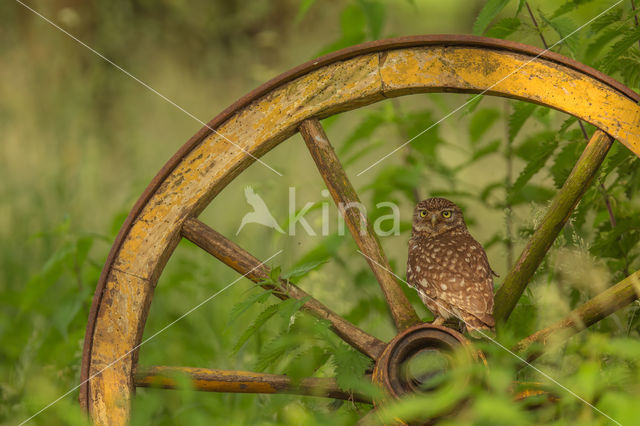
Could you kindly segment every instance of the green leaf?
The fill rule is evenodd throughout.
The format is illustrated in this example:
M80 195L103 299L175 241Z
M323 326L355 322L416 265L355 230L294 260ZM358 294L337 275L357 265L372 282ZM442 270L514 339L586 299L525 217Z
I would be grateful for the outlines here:
M85 302L76 294L75 297L66 297L64 302L62 304L58 304L50 320L63 338L67 338L70 324L77 315Z
M298 383L301 379L312 376L316 370L326 363L329 359L331 355L326 349L316 346L299 346L300 349L286 366L284 370L285 374L290 377L294 383Z
M367 19L361 7L355 4L350 4L345 7L342 12L340 18L341 38L322 49L316 56L318 56L360 43L365 40L366 36L365 30L367 23Z
M396 195L398 191L401 191L407 199L413 201L413 189L417 187L421 181L422 177L422 173L421 168L416 166L412 167L391 165L383 168L376 176L374 181L370 184L364 187L365 190L372 189L373 193L372 201L374 205L380 202L389 201L398 201ZM376 220L371 217L371 221Z
M586 221L586 216L591 210L594 204L593 200L600 194L598 192L592 185L586 192L575 209L573 214L571 223L576 231L580 233Z
M543 203L548 201L554 196L555 192L551 189L536 185L528 184L516 192L514 191L509 199L512 206L528 203Z
M460 165L460 166L456 167L456 171L460 170L489 155L498 151L501 145L501 140L495 140L482 147L474 151L470 159Z
M484 95L476 94L470 96L469 100L467 100L465 109L464 109L462 114L464 115L468 115L473 113L477 108L481 102L484 98ZM448 108L447 111L448 113Z
M556 18L569 12L573 11L579 7L588 3L592 2L594 0L571 0L563 4L555 10L550 19Z
M628 87L636 89L637 92L640 87L640 51L634 49L629 51L627 54L619 58L617 62L617 69L621 74L623 83L625 83Z
M558 132L562 136L573 124L577 123L577 118L572 116L572 117L567 118L562 124Z
M277 266L270 270L269 277L271 282L276 282L276 284L279 280L281 275L281 267L279 266Z
M325 262L332 258L339 262L343 261L338 255L338 251L340 247L345 240L346 239L336 233L323 238L318 244L308 251L296 262L296 265L302 265L307 263L320 262Z
M280 333L261 348L257 355L257 360L254 367L257 371L263 371L275 363L285 355L291 351L291 348L303 344L306 336L284 333Z
M480 12L473 26L473 35L482 35L487 27L491 22L502 10L507 4L510 0L488 0L485 4L483 8Z
M487 203L489 198L494 191L496 190L504 187L504 182L496 182L488 185L483 189L480 195L480 199L484 202Z
M624 31L622 38L613 45L605 57L602 62L606 72L615 69L615 63L619 57L626 53L630 48L640 40L640 26L632 29Z
M600 169L601 177L606 177L610 173L628 161L630 161L637 157L627 148L623 145L615 142L612 146Z
M356 40L361 41L364 37L364 31L366 24L366 17L362 9L354 4L345 7L342 12L340 18L340 24L343 40Z
M77 239L76 244L76 264L80 267L84 264L87 258L89 252L93 244L94 238L90 236L86 236Z
M481 137L485 134L501 115L500 111L494 108L483 108L476 112L471 119L469 126L469 132L472 143L477 143Z
M243 332L235 345L232 350L232 353L235 354L239 351L246 341L253 335L274 315L278 312L279 308L279 304L274 304L269 306L261 312L251 325Z
M507 37L515 32L519 29L521 24L518 18L512 17L514 18L505 18L500 20L487 31L485 35L488 37L503 39Z
M371 365L371 360L360 353L342 343L335 348L333 361L335 366L336 380L338 385L342 390L349 391L354 391L360 389L365 381L364 376L366 371Z
M473 417L477 424L511 424L511 425L528 423L528 417L523 405L514 404L511 399L503 395L493 395L486 393L478 397L473 403Z
M540 152L540 147L547 142L556 138L557 132L555 131L545 131L547 130L533 134L528 137L514 149L514 153L523 160L528 161Z
M110 234L114 236L118 234L119 231L123 225L125 221L128 216L129 212L128 210L123 210L114 215L114 216L111 222L110 230Z
M350 135L346 138L339 151L339 155L344 155L352 149L356 142L361 140L370 138L376 129L385 123L385 118L379 111L375 111L365 116L359 123Z
M247 299L240 302L234 305L231 310L229 317L228 324L233 323L236 319L250 308L259 302L261 304L265 302L273 292L273 290L265 290L255 294Z
M283 300L279 305L279 315L284 319L289 320L309 299L310 301L311 296L307 296L301 299L295 299L291 298Z
M570 143L564 146L556 156L553 164L550 169L550 172L554 181L556 188L560 188L565 182L581 154L584 149L584 144L573 142L575 143Z
M385 6L382 2L374 0L358 0L358 3L362 9L367 19L367 24L371 38L375 40L379 38L381 33L385 18Z
M612 229L609 224L608 220L604 220L598 228L594 241L589 250L593 255L601 257L608 257L616 259L623 259L627 256L629 251L640 241L640 227L638 226L637 219L628 217L618 216L616 219L616 227Z
M536 155L531 158L514 183L511 189L510 199L518 194L534 175L535 175L543 168L549 158L553 153L557 146L556 141L552 139L544 141L539 147L539 150Z
M430 162L436 161L436 152L437 148L443 141L439 134L440 127L436 123L430 110L423 110L421 111L413 112L397 117L397 122L400 127L405 130L411 141L410 145L412 149L420 153L424 159Z
M296 25L300 23L303 19L307 13L308 11L315 2L315 0L300 0L300 4L294 22Z
M601 51L607 47L612 41L622 36L624 34L617 28L609 28L599 34L597 38L591 43L586 48L583 56L584 58L583 62L589 64L596 64Z
M312 334L317 337L323 340L332 347L332 348L336 346L334 342L336 338L335 334L331 330L332 323L325 319L317 319L313 322L312 329Z
M359 150L356 151L348 157L342 161L344 167L346 168L353 164L360 159L371 152L379 148L385 144L385 142L379 140L374 142L370 142L365 146Z
M513 105L513 111L510 115L508 121L508 132L509 138L512 142L526 122L532 115L537 106L536 104L525 102L514 102Z
M640 357L640 342L635 339L631 339L613 338L606 342L607 350L614 354L630 361L637 361Z
M296 267L290 271L282 275L282 279L284 279L294 283L298 282L298 280L327 262L327 258L322 260L316 261L303 264Z
M545 129L549 130L551 126L551 109L547 107L541 107L535 109L532 115L537 121L544 125Z
M592 34L599 34L608 27L612 25L618 25L622 18L623 12L623 8L616 7L609 12L603 15L592 22L589 27L589 32Z
M577 27L573 21L566 17L560 17L552 19L548 19L540 11L540 15L543 21L551 27L559 35L559 39L556 45L565 46L569 49L572 55L576 56L579 47L580 37L579 38L580 33L575 31Z
M72 242L68 242L55 251L42 267L39 273L34 274L29 280L20 300L20 307L23 312L29 309L35 305L34 304L44 299L46 291L56 285L63 275L65 271L73 268L73 261L76 249Z
M476 161L490 154L494 153L498 151L501 145L501 140L495 140L488 143L488 144L474 152L471 159L472 161Z

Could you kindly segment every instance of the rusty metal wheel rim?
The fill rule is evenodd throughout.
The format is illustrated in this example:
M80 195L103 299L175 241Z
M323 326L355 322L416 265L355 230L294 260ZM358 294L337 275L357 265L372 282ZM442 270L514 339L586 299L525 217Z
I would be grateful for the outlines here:
M403 364L424 349L430 349L446 353L453 352L461 348L465 349L469 363L473 360L472 352L468 349L469 343L465 337L458 332L448 327L425 324L419 324L403 331L391 340L378 360L373 373L373 380L387 390L391 397L398 398L405 394L417 391L416 387L408 381L402 369Z
M109 421L124 422L129 417L127 404L117 404L123 397L126 401L133 387L132 369L138 359L135 352L114 368L86 382L96 371L139 343L157 279L180 238L185 223L198 215L227 184L253 162L251 158L212 135L210 127L230 136L255 134L256 129L241 128L246 123L275 126L251 141L240 141L246 150L259 157L296 132L301 124L392 97L431 91L478 93L495 83L496 77L527 62L510 80L491 88L486 94L516 98L545 105L576 116L596 126L620 141L636 154L640 155L640 96L614 80L593 69L557 54L512 42L469 36L417 36L372 42L339 51L297 67L253 91L225 110L191 138L158 173L132 209L112 247L96 289L88 322L83 355L81 400L97 423ZM281 102L283 93L302 96L298 109L286 110L286 121L276 122L273 114L261 121L255 117L261 106ZM440 75L419 75L407 71L437 65L425 62L427 57L448 61L454 68L458 64L468 75L457 80L443 68ZM318 80L326 87L343 87L342 96L323 100L303 92L304 86ZM555 82L574 84L566 96L557 88L523 84L527 73L547 76ZM112 315L125 301L133 311L124 319ZM192 178L200 166L203 171L197 182L186 180L190 187L176 183L183 178ZM162 210L156 218L148 216L152 205L161 206ZM175 191L188 191L191 198L178 200ZM610 111L597 104L606 100ZM135 330L124 330L126 324L135 325ZM585 87L589 89L589 100L583 97ZM108 351L105 341L111 341Z

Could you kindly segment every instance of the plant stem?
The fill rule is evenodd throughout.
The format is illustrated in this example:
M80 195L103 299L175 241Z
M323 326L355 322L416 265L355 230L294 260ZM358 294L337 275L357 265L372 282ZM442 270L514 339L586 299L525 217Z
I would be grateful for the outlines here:
M509 136L507 121L505 119L505 133L506 145L505 158L506 164L505 187L507 194L505 208L505 229L507 256L507 270L510 270L513 264L514 251L513 242L513 213L512 206L509 200L509 195L511 191L513 179L513 152L512 141ZM504 112L506 118L509 114L509 104L508 100L504 100Z
M539 26L531 9L528 2L525 2L528 11L534 25L538 33L545 48L545 49L549 49L548 45Z
M638 17L636 13L635 3L634 0L631 0L631 6L634 16L634 20L636 28L637 27L640 25L639 22ZM638 45L640 48L640 40L638 40Z

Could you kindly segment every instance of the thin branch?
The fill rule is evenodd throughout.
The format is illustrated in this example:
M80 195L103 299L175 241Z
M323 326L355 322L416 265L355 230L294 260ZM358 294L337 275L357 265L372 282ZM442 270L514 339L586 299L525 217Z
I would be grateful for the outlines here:
M505 229L507 256L507 270L510 270L513 265L514 253L513 226L513 211L509 196L507 196L505 206L506 215L505 216ZM506 164L505 186L507 194L511 193L513 181L513 150L512 141L509 136L508 126L508 122L505 118L504 122L506 146L505 158ZM509 101L505 99L504 102L504 109L505 117L508 117L509 111Z
M513 348L514 352L520 352L526 350L534 344L549 346L554 343L560 343L577 333L585 329L638 299L640 292L640 270L598 295L574 310L561 320L535 333L521 341ZM539 347L526 358L530 363L544 353Z
M631 0L631 5L634 16L634 20L636 28L640 25L638 17L636 11L635 4L634 0ZM640 48L640 40L638 40L638 44Z
M527 9L535 27L538 33L545 48L545 49L549 49L549 47L538 24L528 2L525 2Z

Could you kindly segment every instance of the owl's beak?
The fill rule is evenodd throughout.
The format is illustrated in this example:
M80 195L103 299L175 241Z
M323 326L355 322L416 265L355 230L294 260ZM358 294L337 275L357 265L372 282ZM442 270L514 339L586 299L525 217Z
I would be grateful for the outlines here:
M432 214L431 217L431 221L432 227L434 227L435 228L437 220L437 218L436 214Z

